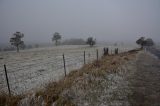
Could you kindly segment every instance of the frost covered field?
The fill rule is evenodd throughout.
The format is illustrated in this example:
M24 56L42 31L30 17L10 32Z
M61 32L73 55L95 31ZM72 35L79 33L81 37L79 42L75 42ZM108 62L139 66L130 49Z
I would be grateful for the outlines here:
M48 47L44 48L39 48L27 50L20 51L20 53L12 52L0 52L0 91L7 91L7 88L5 76L3 65L6 64L8 73L9 81L10 86L12 94L19 94L32 90L43 87L43 85L50 81L55 81L59 79L64 76L63 58L62 55L64 53L66 61L67 74L68 72L72 70L78 68L80 68L84 63L84 59L83 55L85 50L86 52L86 61L87 63L92 61L96 59L96 49L100 50L99 51L99 57L102 55L103 51L103 47L108 47L106 46L98 46L90 48L89 46L85 45L80 45L82 46L76 45L69 45L71 46L65 45L67 46ZM133 46L134 47L129 46L131 47L119 47L120 52L126 51L135 47ZM112 49L112 53L115 47L109 47L111 53L111 49Z

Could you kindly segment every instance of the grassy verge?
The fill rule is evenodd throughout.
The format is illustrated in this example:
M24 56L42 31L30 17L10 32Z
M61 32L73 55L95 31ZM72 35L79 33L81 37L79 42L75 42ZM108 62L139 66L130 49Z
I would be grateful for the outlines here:
M127 52L116 55L112 55L103 57L97 62L98 61L95 61L91 64L87 64L85 65L81 68L77 70L74 70L68 74L66 78L59 80L61 81L49 83L44 91L37 92L37 95L40 95L44 97L46 102L48 106L52 104L53 102L57 101L58 106L59 105L66 106L70 106L75 105L68 100L66 100L66 98L60 96L61 92L66 89L72 86L73 82L79 77L82 77L85 73L88 74L92 75L96 77L101 76L103 76L106 71L109 70L113 72L116 72L116 68L122 64L123 64L127 61L133 58L137 52L136 50L132 50L132 51Z

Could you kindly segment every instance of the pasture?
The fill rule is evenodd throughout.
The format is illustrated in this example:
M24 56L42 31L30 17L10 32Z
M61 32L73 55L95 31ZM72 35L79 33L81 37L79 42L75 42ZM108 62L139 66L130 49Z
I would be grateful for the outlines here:
M25 93L29 91L33 91L38 88L43 88L44 85L51 81L55 81L63 77L64 77L64 73L63 60L62 54L64 53L65 57L66 67L67 74L68 73L74 69L77 69L81 67L84 63L84 52L85 50L86 63L89 63L96 59L96 52L97 48L98 50L99 59L103 54L103 48L105 47L109 47L109 53L113 53L115 46L111 46L99 45L94 47L90 47L87 45L66 45L62 46L39 48L19 51L21 52L19 53L14 52L16 51L8 52L0 52L0 91L7 92L7 87L3 64L6 64L11 92L13 94L20 94ZM135 46L126 46L120 47L119 45L119 52L121 52L129 50L135 48Z

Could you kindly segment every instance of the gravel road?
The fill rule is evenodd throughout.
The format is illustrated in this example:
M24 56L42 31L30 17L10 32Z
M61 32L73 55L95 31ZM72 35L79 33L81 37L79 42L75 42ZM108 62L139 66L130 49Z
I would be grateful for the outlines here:
M148 53L144 52L141 52L137 57L136 63L134 67L136 68L131 70L135 72L134 73L133 75L129 77L130 83L130 85L129 86L132 92L130 96L129 94L129 99L132 106L160 106L160 61L159 59L154 57L153 54ZM154 49L151 49L155 51L152 51L152 52L157 54Z

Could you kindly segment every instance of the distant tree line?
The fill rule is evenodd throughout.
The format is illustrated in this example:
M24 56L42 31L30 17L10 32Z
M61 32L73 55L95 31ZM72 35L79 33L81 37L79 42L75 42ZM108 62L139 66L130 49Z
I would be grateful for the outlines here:
M60 42L62 38L62 35L60 33L56 32L53 34L52 41L53 43L54 41L56 46L61 43L61 44L66 45L83 45L87 44L91 46L89 47L93 47L96 43L96 39L92 37L88 37L86 41L84 39L78 38L74 38L66 40L65 39L62 43ZM15 46L13 47L11 47L9 46L2 49L1 47L0 50L1 51L8 51L17 50L18 53L19 51L19 49L29 49L35 47L33 48L37 48L40 46L37 44L33 45L35 46L31 45L25 45L23 40L22 39L24 36L24 34L20 32L16 32L12 34L14 35L10 38L10 40L11 45ZM144 46L153 46L154 44L153 40L150 38L145 39L145 37L140 37L136 42L137 44L141 46L142 50ZM115 43L114 46L117 46L117 43Z
M60 44L67 45L83 45L87 44L91 46L90 47L94 46L96 43L96 39L95 39L92 37L88 37L86 41L84 39L78 38L74 38L66 40L65 39L62 43L60 42L62 38L62 35L60 33L56 32L53 34L52 41L53 43L54 41L56 46ZM0 48L0 51L11 51L16 50L18 53L20 49L30 49L34 47L34 48L38 48L40 46L37 44L33 45L35 46L31 45L27 45L23 43L25 42L21 39L24 37L24 34L20 32L16 31L18 32L13 33L12 38L11 36L10 41L11 45L14 45L10 47L6 47L3 49Z
M63 41L62 44L65 45L85 45L86 43L87 42L83 39L79 38L71 38L73 39L68 39Z

